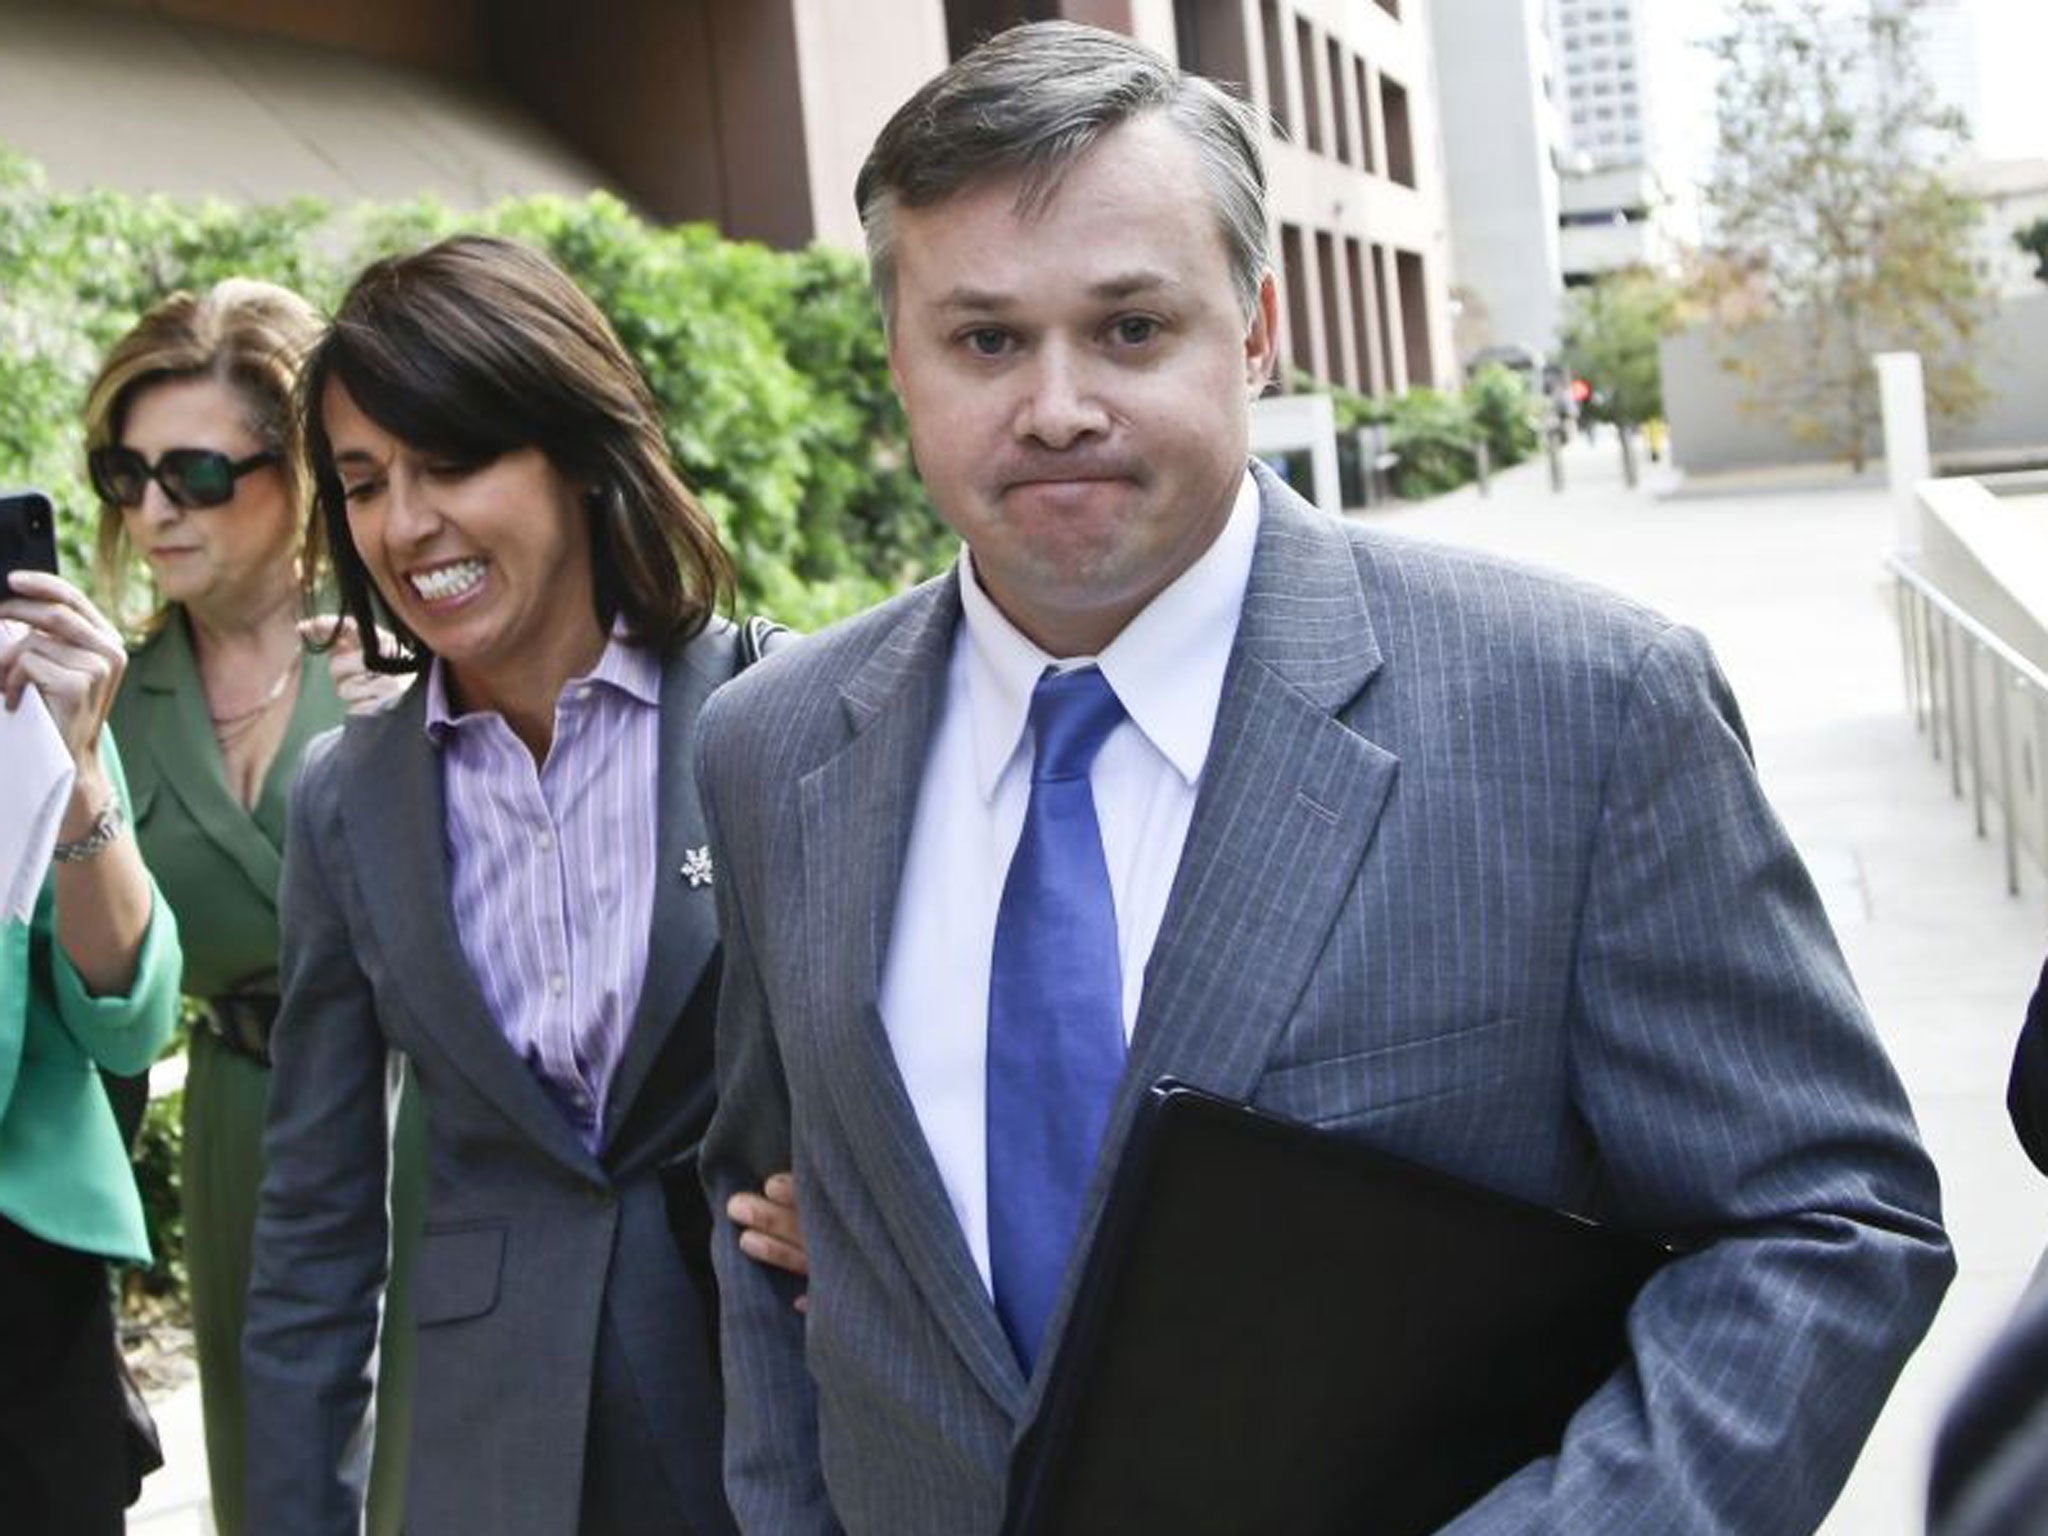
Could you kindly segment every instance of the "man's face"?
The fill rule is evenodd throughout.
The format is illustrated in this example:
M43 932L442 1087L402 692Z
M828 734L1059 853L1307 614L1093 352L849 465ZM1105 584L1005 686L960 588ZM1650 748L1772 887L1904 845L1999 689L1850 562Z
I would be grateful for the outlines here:
M916 464L943 518L970 546L983 588L1017 627L1053 656L1093 654L1207 549L1226 521L1247 461L1247 404L1266 378L1273 352L1274 290L1268 275L1249 319L1234 294L1223 238L1196 149L1174 125L1156 113L1119 125L1066 170L1047 205L1020 215L1015 178L974 185L938 205L894 211L896 291L890 350L892 372L909 417Z

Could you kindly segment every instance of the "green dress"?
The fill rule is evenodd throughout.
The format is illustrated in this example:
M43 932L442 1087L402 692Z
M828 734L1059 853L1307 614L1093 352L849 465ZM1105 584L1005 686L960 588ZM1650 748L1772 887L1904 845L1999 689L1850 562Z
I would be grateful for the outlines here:
M183 990L194 997L276 990L280 924L277 904L290 789L307 743L344 717L323 656L307 655L291 720L253 811L243 808L227 785L196 668L186 615L174 605L157 631L133 654L110 718L126 755L139 846L177 920L185 957ZM215 1525L221 1536L244 1536L245 1404L240 1358L270 1072L206 1032L193 1031L184 1098L182 1184L189 1276ZM414 1354L408 1292L422 1201L424 1152L417 1098L408 1083L400 1098L392 1161L392 1268L379 1356L375 1443L368 1503L370 1536L395 1536L400 1529Z

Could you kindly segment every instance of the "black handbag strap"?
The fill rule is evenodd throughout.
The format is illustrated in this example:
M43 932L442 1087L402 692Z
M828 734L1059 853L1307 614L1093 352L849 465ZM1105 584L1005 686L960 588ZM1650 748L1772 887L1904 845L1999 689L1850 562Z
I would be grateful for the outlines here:
M737 639L735 673L745 670L787 642L787 638L791 633L788 627L762 614L753 614L741 622Z

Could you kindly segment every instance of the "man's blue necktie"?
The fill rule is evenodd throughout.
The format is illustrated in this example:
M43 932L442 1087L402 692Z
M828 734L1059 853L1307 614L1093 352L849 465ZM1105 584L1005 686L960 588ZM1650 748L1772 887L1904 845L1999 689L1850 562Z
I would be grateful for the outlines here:
M1035 745L1029 805L999 906L993 949L987 1040L986 1099L990 1255L995 1307L1027 1374L1034 1365L1079 1222L1081 1204L1125 1059L1117 920L1088 773L1097 752L1125 712L1102 674L1093 668L1041 677L1029 710Z

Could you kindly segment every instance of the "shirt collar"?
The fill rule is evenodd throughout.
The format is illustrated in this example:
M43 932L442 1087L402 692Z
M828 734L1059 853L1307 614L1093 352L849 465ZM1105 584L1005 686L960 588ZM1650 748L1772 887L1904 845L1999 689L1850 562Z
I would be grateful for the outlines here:
M1057 662L1018 630L982 590L975 576L971 549L961 549L959 579L966 646L966 689L972 729L977 786L985 800L992 800L1002 774L1021 747L1035 685L1048 667L1063 670L1091 662L1101 669L1133 723L1191 787L1199 779L1213 735L1222 686L1250 574L1258 524L1258 491L1247 471L1223 529L1202 556L1144 607L1099 656Z
M581 678L573 679L566 685L557 704L600 684L648 706L659 707L662 667L654 654L625 640L622 624L615 623L612 633L595 666ZM438 742L468 721L481 718L490 711L456 715L448 689L446 663L437 655L430 663L427 676L424 725L429 737Z

